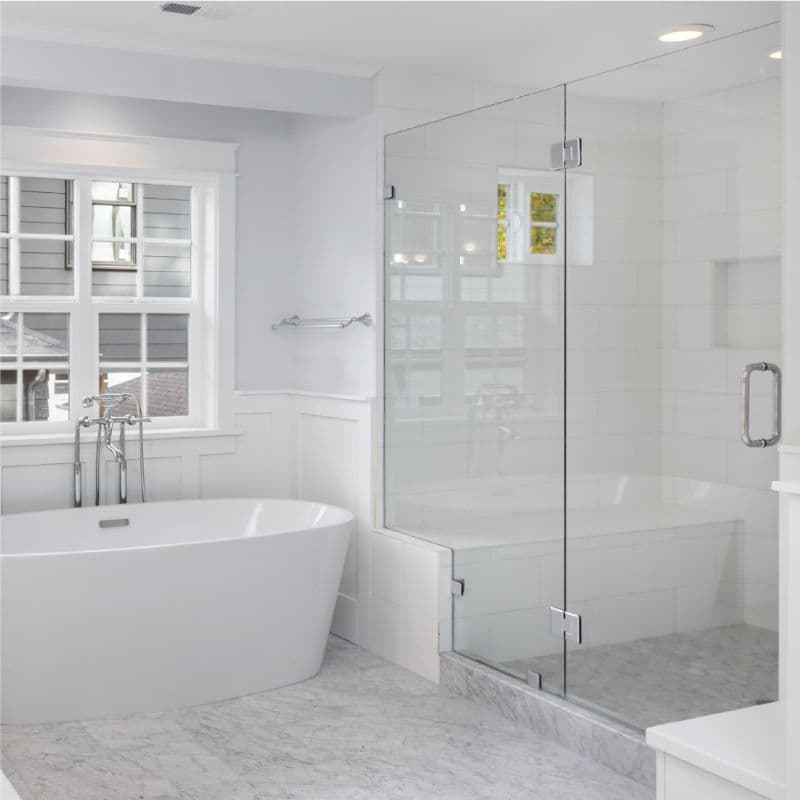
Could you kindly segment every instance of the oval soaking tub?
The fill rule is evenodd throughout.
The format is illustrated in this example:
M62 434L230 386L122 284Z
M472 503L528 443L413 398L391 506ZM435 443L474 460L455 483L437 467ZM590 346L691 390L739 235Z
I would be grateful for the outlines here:
M150 712L226 699L302 681L316 674L322 663L353 520L351 512L319 503L274 499L227 499L160 502L17 514L3 517L0 550L2 621L2 723L31 723L87 719Z

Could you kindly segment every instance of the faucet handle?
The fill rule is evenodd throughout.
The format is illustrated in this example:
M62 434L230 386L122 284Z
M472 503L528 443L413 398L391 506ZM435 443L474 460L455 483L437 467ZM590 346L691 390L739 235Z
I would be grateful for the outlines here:
M132 414L127 414L124 419L130 425L134 425L140 422L150 422L153 420L149 417L138 417Z

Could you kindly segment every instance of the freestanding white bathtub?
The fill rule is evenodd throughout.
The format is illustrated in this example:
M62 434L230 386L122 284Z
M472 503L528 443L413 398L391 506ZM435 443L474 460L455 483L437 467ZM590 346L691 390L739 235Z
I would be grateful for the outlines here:
M4 516L0 549L2 620L2 722L34 723L118 716L204 703L266 690L310 678L320 670L353 521L351 512L319 503L271 499L225 499L105 506Z

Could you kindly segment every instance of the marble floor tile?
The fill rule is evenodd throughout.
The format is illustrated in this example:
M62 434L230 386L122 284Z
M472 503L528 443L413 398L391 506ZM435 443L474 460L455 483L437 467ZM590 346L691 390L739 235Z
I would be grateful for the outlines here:
M352 645L332 637L321 673L311 680L269 692L210 705L122 719L38 726L3 726L2 731L2 766L26 800L413 800L652 800L649 790L468 699L442 692L433 684Z
M595 708L602 709L631 726L642 729L659 724L731 710L778 698L778 633L761 628L740 624L696 631L678 633L601 646L570 649L567 656L567 681L570 696ZM524 675L530 670L549 676L561 670L561 654L511 662L506 665L512 672Z

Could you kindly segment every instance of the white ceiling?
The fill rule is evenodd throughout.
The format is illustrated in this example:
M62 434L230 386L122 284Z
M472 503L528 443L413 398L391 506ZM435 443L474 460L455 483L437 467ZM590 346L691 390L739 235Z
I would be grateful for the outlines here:
M717 37L779 20L779 2L667 2L636 0L629 2L459 2L256 2L197 2L207 9L193 18L161 13L158 1L97 0L93 2L31 2L27 0L4 0L0 6L0 19L3 35L99 45L115 48L369 76L384 68L451 76L531 87L551 85L676 49L655 39L659 33L690 22L713 23Z

